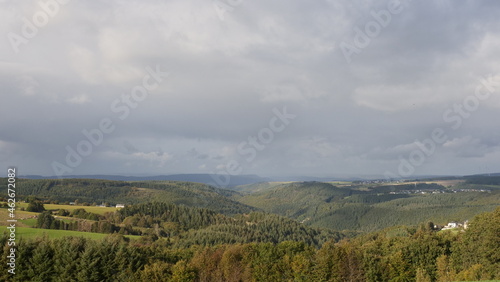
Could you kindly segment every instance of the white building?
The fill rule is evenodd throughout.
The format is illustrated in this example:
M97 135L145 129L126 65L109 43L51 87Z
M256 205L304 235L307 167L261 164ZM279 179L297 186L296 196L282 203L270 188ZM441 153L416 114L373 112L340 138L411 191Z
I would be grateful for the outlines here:
M458 223L456 222L450 222L446 227L450 229L452 228L456 228L458 227Z

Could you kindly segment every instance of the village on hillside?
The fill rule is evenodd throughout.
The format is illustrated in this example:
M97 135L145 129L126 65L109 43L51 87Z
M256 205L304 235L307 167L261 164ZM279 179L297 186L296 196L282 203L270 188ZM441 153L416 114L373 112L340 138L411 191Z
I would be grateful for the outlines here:
M453 221L448 223L446 226L434 225L434 229L437 230L447 230L458 229L462 229L464 230L468 228L468 220L467 220L463 222L459 222Z

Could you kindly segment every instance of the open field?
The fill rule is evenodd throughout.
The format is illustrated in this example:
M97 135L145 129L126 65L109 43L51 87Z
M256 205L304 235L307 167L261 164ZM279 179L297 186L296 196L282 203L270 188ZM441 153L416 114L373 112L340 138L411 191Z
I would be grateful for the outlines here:
M80 206L72 205L64 205L48 204L44 204L45 210L52 210L65 209L71 212L76 209L82 208L89 212L97 214L103 215L107 212L113 212L117 210L117 208L111 207ZM23 227L28 227L33 226L34 222L36 221L35 217L37 217L38 213L23 211L22 212L21 208L27 208L28 204L26 203L16 203L15 217L18 221L16 226ZM7 208L0 208L0 225L7 225L7 220L10 219L9 214Z
M23 211L20 210L21 207L27 207L27 203L16 203L15 219L17 219L16 226L16 235L22 238L27 238L40 237L45 235L49 238L59 238L67 236L80 236L95 239L100 239L106 237L108 234L85 232L62 230L56 230L32 228L36 223L38 213ZM43 206L48 210L64 208L71 211L78 208L84 208L88 211L100 214L110 211L115 211L116 208L95 207L67 205L56 205L48 204ZM0 226L8 226L9 212L7 208L0 208ZM124 236L133 239L141 238L140 236L126 235ZM60 217L64 220L72 220L72 218ZM6 228L0 232L7 230Z
M35 218L28 218L30 219L25 219L18 222L22 222L25 225L30 227L34 227L36 225L37 221L37 219Z
M65 209L71 212L73 210L82 208L89 212L97 214L103 215L107 212L113 212L120 209L121 208L109 207L85 206L75 205L71 205L49 204L44 204L45 209L48 210L52 210ZM20 212L20 208L27 208L28 204L29 203L20 202L16 203L16 214Z
M444 180L428 181L424 181L419 183L423 183L430 184L435 183L439 185L441 185L445 187L452 187L465 182L465 180L459 179L454 179L450 180Z
M101 239L111 234L94 233L88 232L83 232L63 230L40 229L36 228L22 227L16 227L16 236L20 238L32 238L46 236L51 239L59 238L69 236L73 236L89 238L94 239ZM125 235L125 237L132 239L137 239L141 236L130 235Z
M67 205L46 204L44 204L45 209L48 210L65 209L71 212L72 211L76 209L82 208L89 212L102 215L106 213L107 212L113 212L119 210L119 207L118 209L114 207L105 207L87 206Z
M17 226L22 227L27 227L30 225L28 225L21 221L21 220L34 219L34 217L38 216L38 213L23 211L16 209L15 212L15 218L13 218L18 220L17 225ZM10 219L9 214L7 208L0 208L0 225L6 226L7 224L7 220Z

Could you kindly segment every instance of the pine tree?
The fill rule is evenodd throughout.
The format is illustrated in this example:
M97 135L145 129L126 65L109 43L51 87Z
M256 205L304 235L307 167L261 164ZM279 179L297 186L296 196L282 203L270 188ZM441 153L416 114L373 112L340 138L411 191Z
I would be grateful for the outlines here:
M31 281L38 281L42 282L49 281L52 279L54 272L54 252L51 246L51 242L49 240L43 239L38 239L37 246L34 250L32 256L29 260L28 269L26 270L29 277L32 277Z

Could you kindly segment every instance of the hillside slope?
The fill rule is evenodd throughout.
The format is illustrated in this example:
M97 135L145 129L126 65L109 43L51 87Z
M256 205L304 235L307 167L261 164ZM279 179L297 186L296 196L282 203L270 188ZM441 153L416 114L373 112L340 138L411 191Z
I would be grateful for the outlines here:
M160 181L118 181L87 179L18 179L16 187L18 200L30 196L34 196L46 200L62 202L70 202L77 201L81 203L95 204L108 203L112 205L119 204L133 204L154 201L158 201L195 207L208 208L220 213L229 214L248 213L256 209L233 200L229 197L235 196L237 192L212 187L204 184L188 182ZM1 189L0 196L5 197L6 189ZM6 179L2 178L1 182L4 187Z
M445 224L449 221L464 221L471 218L479 213L493 210L500 205L500 186L488 186L465 183L451 189L434 183L428 184L423 183L415 184L354 185L338 187L328 183L312 182L298 182L275 186L265 190L245 195L235 194L233 198L245 204L253 206L268 212L294 218L309 225L340 230L373 231L396 225L416 225L422 222L431 221L441 224Z

